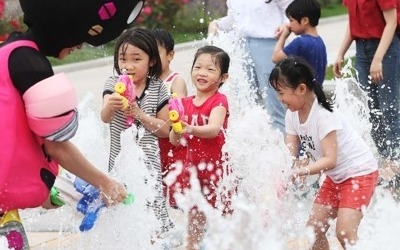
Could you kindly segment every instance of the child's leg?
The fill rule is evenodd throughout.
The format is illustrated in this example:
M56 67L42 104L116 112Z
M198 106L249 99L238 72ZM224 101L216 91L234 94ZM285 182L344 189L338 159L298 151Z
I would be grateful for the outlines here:
M344 249L346 249L346 245L353 245L357 242L358 238L357 232L361 220L363 216L362 212L359 210L348 208L340 208L338 212L337 222L336 227L336 236Z
M189 212L188 225L188 233L187 250L199 250L201 245L201 243L204 237L205 231L206 217L204 213L194 208Z
M378 171L373 172L373 173L361 176L351 178L337 185L339 192L340 201L337 220L336 231L336 235L343 248L347 245L354 245L358 239L357 233L360 222L363 216L363 210L369 206L372 197L376 186L377 185Z
M329 250L329 243L326 234L330 226L330 221L335 218L336 218L337 214L337 210L325 205L314 203L312 209L311 214L307 223L307 227L312 227L315 235L315 241L313 245L312 250Z

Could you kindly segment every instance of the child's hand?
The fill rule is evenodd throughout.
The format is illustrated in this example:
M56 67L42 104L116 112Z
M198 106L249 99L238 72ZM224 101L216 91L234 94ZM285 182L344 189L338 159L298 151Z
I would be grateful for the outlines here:
M124 109L123 108L123 100L121 96L117 93L113 93L109 98L107 104L110 109L110 110L115 111Z
M392 180L396 175L400 174L400 171L396 163L395 163L391 161L385 161L379 169L379 174L382 179L388 181Z
M290 37L288 36L292 33L291 32L289 24L284 24L280 26L276 32L276 36L278 39L281 35L282 36L285 38Z
M214 36L218 35L218 29L217 20L214 20L210 22L208 28L208 34Z
M105 202L107 206L122 202L126 197L127 196L127 192L125 186L121 183L120 183L113 179L109 178L107 179L109 180L100 187L100 192L104 201Z
M286 39L290 34L291 32L288 24L282 24L282 25L278 27L275 31L274 36L275 34L275 38L279 38L280 36L284 36Z
M189 124L186 122L182 120L181 122L182 124L182 128L183 128L181 132L179 133L182 134L192 134L193 130L193 127Z
M295 174L292 175L292 183L297 187L301 187L307 183L307 175L301 175L301 174L298 169Z
M124 113L125 116L131 116L135 118L136 119L140 119L141 116L143 112L138 105L136 101L132 103L131 103L128 109L125 110Z
M293 164L292 168L291 177L292 182L296 185L301 185L307 182L307 176L310 175L310 171L308 167L307 167L309 163L309 159L308 158L304 158L302 159L296 159Z

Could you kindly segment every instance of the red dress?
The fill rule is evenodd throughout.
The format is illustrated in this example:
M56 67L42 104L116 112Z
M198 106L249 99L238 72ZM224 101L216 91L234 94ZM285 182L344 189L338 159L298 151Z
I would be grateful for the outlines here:
M222 147L225 142L224 131L227 127L227 122L229 114L228 102L226 96L217 91L213 96L209 97L201 106L195 106L193 103L194 96L187 97L182 100L188 124L195 126L202 126L207 124L209 119L210 114L213 108L221 106L225 107L228 112L226 116L221 130L215 138L205 139L190 135L186 136L187 142L186 146L177 147L173 153L174 162L181 161L183 165L182 171L177 177L175 182L169 188L170 202L171 206L176 206L176 202L173 196L175 192L181 192L190 187L190 169L194 169L197 173L198 178L203 194L209 203L215 207L217 195L216 190L223 173L223 156Z

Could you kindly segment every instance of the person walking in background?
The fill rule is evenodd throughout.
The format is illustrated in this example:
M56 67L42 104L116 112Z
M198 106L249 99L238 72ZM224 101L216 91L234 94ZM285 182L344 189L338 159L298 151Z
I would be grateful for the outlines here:
M176 182L170 186L170 203L172 207L178 206L175 200L174 194L183 192L190 187L190 183L191 171L196 171L201 190L208 203L214 207L217 207L217 192L218 186L224 172L222 167L223 159L222 147L225 142L224 132L227 128L229 114L229 110L227 98L224 94L220 93L219 89L228 78L228 74L230 59L228 54L220 48L213 46L205 46L198 49L195 55L191 71L191 78L196 91L195 95L187 97L182 99L186 121L181 121L184 129L180 132L171 131L169 137L172 144L180 147L176 149L176 158L177 164L182 163L183 167L181 173L177 175ZM188 250L199 249L203 238L206 222L205 214L195 207L189 211L188 226Z
M254 0L250 1L236 0L227 0L228 13L227 16L214 20L209 24L208 33L215 36L219 30L228 31L236 29L239 35L244 38L245 44L245 48L252 62L248 72L255 73L254 80L258 98L257 102L265 108L271 119L271 126L280 130L284 134L284 119L285 109L279 101L275 92L268 84L268 76L275 64L271 60L276 42L276 38L281 35L281 25L286 22L285 10L292 0Z
M25 231L18 214L18 209L32 208L42 206L46 208L58 207L50 201L50 190L54 184L60 166L98 188L107 205L120 202L127 196L124 185L117 182L91 164L70 140L76 133L78 126L77 102L73 86L63 73L55 74L47 57L63 59L73 51L80 48L84 42L97 46L115 39L135 18L133 11L143 1L114 0L111 6L118 11L110 15L113 18L104 18L98 11L111 3L107 1L90 0L83 2L79 0L63 1L41 1L19 0L24 14L24 21L28 27L27 32L14 32L0 46L0 86L2 94L0 96L0 112L2 116L0 124L1 139L0 144L0 238L6 237L9 249L30 249ZM92 32L91 27L96 27L97 32ZM77 17L76 12L83 15Z
M400 9L399 2L395 0L352 1L348 0L344 0L343 3L348 9L349 22L347 28L343 41L333 68L336 77L341 77L341 69L345 54L354 39L356 46L355 65L360 86L368 95L368 105L370 112L370 120L372 124L371 135L376 147L381 161L380 168L380 177L385 180L396 196L399 198L400 190L400 171L399 167L400 153L400 52L400 42L399 37L395 35L397 27L399 27L400 14Z
M312 249L318 250L329 249L329 243L326 236L332 220L336 219L336 236L343 248L354 245L358 241L357 231L362 218L364 209L369 205L378 180L378 166L371 150L362 138L339 112L333 109L326 97L321 86L315 79L311 66L303 59L299 57L289 57L276 65L271 74L269 80L270 84L279 94L279 98L288 108L285 120L286 135L285 142L295 160L294 168L290 174L291 179L297 182L299 178L306 178L310 175L325 174L326 176L316 197L307 224L314 231L315 239ZM301 162L298 158L298 152L300 144L304 150L315 158L316 162Z
M131 77L135 87L136 96L134 101L130 103L127 109L123 111L123 99L114 89L119 77L117 76L112 76L108 78L104 86L103 95L103 106L101 112L101 118L103 122L109 123L111 138L110 148L109 171L113 171L115 158L119 154L121 149L120 140L122 132L131 126L136 126L138 132L137 143L142 149L146 156L145 162L151 174L154 174L157 181L155 188L157 192L154 201L150 201L149 206L154 210L156 217L160 220L162 227L159 237L163 236L162 234L167 232L174 226L169 217L166 205L166 200L162 192L162 181L160 161L158 141L159 137L169 137L168 114L168 101L170 97L165 86L159 78L162 71L162 67L156 41L151 31L143 28L127 29L118 39L115 46L114 59L114 69L120 76L124 71ZM131 124L127 123L127 117L133 117L135 121Z
M170 64L174 57L175 52L174 49L174 40L171 34L167 30L163 29L153 29L152 32L157 42L162 65L162 72L160 78L167 87L168 93L172 94L176 94L178 98L182 98L187 96L187 88L186 83L182 76L178 72L174 71L170 68ZM164 179L168 173L170 165L174 162L174 158L172 153L175 147L169 141L169 137L165 138L159 138L160 155L161 163L161 168L162 174ZM166 186L163 181L163 189L166 194Z
M319 3L315 0L295 0L286 8L286 15L289 20L289 24L282 26L283 30L279 37L278 41L276 44L272 58L273 63L277 63L285 58L289 56L299 56L305 59L312 67L315 72L315 76L318 83L323 84L325 76L327 63L327 54L325 45L322 39L317 32L317 27L321 14L321 8ZM297 36L295 39L285 46L285 42L292 31Z

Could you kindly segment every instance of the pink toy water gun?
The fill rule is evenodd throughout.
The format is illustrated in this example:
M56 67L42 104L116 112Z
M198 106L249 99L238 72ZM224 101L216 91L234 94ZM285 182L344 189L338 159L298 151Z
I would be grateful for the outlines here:
M120 75L118 80L114 87L115 92L119 94L120 94L123 99L123 106L122 110L125 110L130 107L130 106L136 99L136 91L135 86L132 80L132 76L126 74L126 70L123 70L122 75ZM128 116L126 122L129 127L133 124L134 120L133 116Z
M169 99L169 119L173 122L171 126L172 126L172 128L176 133L180 133L182 130L182 124L180 120L181 120L184 114L184 108L180 98L179 99L176 93L173 93L172 96L173 97Z

